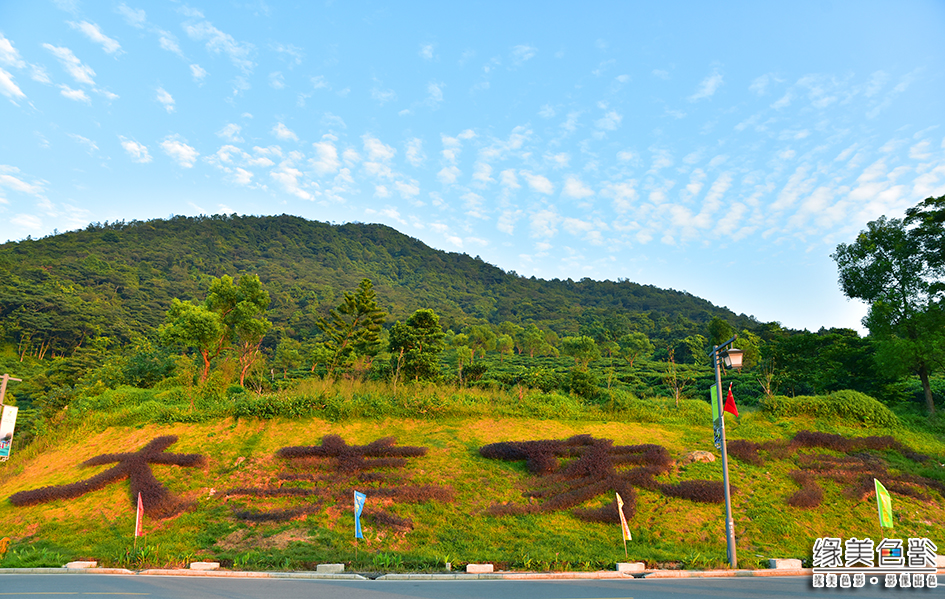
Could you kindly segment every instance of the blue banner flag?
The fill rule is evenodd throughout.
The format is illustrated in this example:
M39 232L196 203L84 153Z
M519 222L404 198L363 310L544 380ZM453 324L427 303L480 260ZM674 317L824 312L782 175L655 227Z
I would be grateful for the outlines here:
M366 495L356 491L354 491L354 505L355 527L355 538L363 538L363 536L360 522L360 518L366 499Z

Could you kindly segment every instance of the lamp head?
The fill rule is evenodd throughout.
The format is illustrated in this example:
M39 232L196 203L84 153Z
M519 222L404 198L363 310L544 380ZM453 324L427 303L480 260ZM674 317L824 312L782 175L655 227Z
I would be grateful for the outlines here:
M742 366L742 362L743 350L732 347L725 351L722 355L726 368L731 368L740 369Z

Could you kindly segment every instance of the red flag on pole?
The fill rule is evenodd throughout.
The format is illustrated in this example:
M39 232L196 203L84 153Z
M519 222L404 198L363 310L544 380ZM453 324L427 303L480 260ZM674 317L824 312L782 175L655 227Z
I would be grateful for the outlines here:
M738 415L738 411L734 399L732 391L732 383L730 383L726 400L724 406L724 411L731 413L737 417Z
M136 538L143 535L143 529L142 520L144 512L143 505L142 496L140 492L138 493L137 504L136 520L135 529L135 536Z

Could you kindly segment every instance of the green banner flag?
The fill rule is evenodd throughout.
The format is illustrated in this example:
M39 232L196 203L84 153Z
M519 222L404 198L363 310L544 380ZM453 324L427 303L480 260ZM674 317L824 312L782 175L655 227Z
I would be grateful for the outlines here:
M711 401L712 405L712 416L713 422L722 416L721 402L717 387L714 383L710 388Z
M875 487L878 511L879 522L881 527L894 528L893 521L891 498L887 490L878 480L874 478Z

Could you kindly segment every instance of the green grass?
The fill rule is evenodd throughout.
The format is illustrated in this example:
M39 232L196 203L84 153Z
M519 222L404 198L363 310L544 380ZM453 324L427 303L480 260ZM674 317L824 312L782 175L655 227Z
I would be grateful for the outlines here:
M307 381L272 395L231 394L210 388L118 389L76 401L49 433L26 448L16 448L12 459L0 467L0 495L80 481L108 467L77 468L82 461L103 453L134 451L160 434L180 437L169 452L205 454L209 464L201 469L153 466L154 475L177 495L194 503L191 510L164 521L145 520L146 536L133 543L134 511L125 481L72 500L19 508L0 502L0 536L13 538L0 566L59 565L74 559L95 559L103 565L138 569L157 566L184 566L191 561L220 561L229 568L260 570L314 569L316 563L342 562L355 571L436 571L451 562L455 570L471 562L492 562L500 568L535 570L611 570L617 561L644 561L651 566L697 568L724 567L726 559L722 504L699 504L638 488L638 510L630 524L634 538L625 557L619 526L579 521L566 512L494 517L484 513L495 502L525 503L522 492L535 486L523 463L488 460L477 454L480 446L501 441L565 438L580 433L614 440L616 445L659 443L677 460L694 449L713 450L707 402L637 397L617 391L611 401L591 401L559 393L401 384L397 394L381 383ZM396 436L398 444L428 447L426 457L410 459L403 473L410 483L448 485L455 490L456 501L392 505L386 509L415 523L412 531L399 532L364 521L365 539L355 543L350 504L327 502L321 511L286 522L254 523L233 518L233 506L252 503L255 509L290 507L299 500L224 496L224 489L240 486L274 486L283 467L273 455L281 446L318 444L328 434L339 434L350 444L364 444L385 436ZM821 507L810 511L786 506L785 500L798 488L787 474L798 466L792 457L756 466L729 459L740 567L754 567L771 557L807 559L818 536L881 538L873 500L848 500L835 482L822 481L826 496ZM827 397L792 415L780 410L744 407L740 418L726 417L728 439L785 440L800 430L816 430L849 436L888 435L935 459L920 465L894 453L883 454L895 470L945 481L945 443L939 431L911 418L863 418L864 411L839 410ZM945 499L938 496L928 503L893 494L897 537L924 536L945 547ZM721 462L682 465L658 479L666 484L695 479L721 480ZM583 507L597 507L610 499L601 496Z

